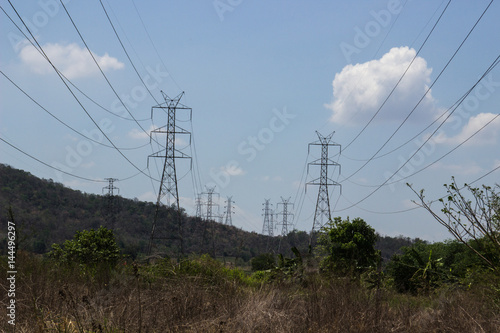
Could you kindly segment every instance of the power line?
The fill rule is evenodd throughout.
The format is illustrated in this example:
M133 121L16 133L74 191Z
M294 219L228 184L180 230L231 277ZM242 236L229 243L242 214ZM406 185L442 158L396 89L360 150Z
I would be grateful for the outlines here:
M365 209L361 207L360 208L358 204L353 204L345 195L341 195L346 201L352 205L351 207L353 207L354 206L363 211L375 214L380 214L384 215L393 214L398 214L407 212L421 208L422 207L418 206L411 208L401 210L384 212L376 211ZM500 169L500 165L498 165L498 166L489 171L478 178L468 183L469 185L473 184L486 177L492 173ZM446 195L431 201L428 203L431 204L440 200L446 198ZM465 186L461 186L460 190L464 188L465 188Z
M131 0L135 10L140 20L144 30L146 33L150 42L154 49L160 61L165 69L169 75L169 76L174 83L181 92L182 90L179 86L176 81L170 73L167 67L163 61L163 59L160 55L158 50L150 35L148 30L136 5L134 0Z
M48 164L17 147L0 137L1 142L2 141L11 147L25 155L38 162L50 168L70 176L80 179L92 182L102 183L103 182L108 182L104 180L97 180L80 176L67 172Z
M149 134L136 119L127 107L111 83L99 64L79 30L70 14L67 9L62 0L60 2L72 24L86 48L91 57L110 88L132 118L135 122L141 129L144 133ZM157 104L158 102L155 100Z
M155 98L154 96L149 89L140 75L137 69L129 55L116 30L110 18L102 1L103 0L99 0L100 3L108 20L118 40L128 59L137 75L144 86L153 99L157 104L160 104ZM60 0L61 2L62 4L62 0Z
M380 152L402 127L424 99L429 92L447 68L468 38L477 25L491 5L493 0L489 4L475 23L466 36L460 44L446 64L432 83L427 89L424 94L413 108L403 121L398 127L385 142L364 164L353 173L346 178L345 180L349 179L359 172L362 169L370 162L373 160L376 155Z
M363 211L370 213L383 215L398 214L407 212L420 208L418 206L411 208L401 210L384 212L370 210L363 208L356 204L353 204L346 196L342 194L341 196L350 204L354 206Z
M125 156L121 150L117 148L115 144L112 141L100 127L90 114L88 112L81 102L74 93L60 74L56 67L55 67L38 42L31 31L22 18L16 9L13 5L10 0L7 0L16 14L25 27L35 43L36 43L40 50L43 54L45 58L56 72L61 80L83 110L86 114L91 120L97 128L110 143L117 152L130 164L137 170L142 173L146 176L152 178L148 175L142 170L133 163L129 158Z
M64 75L60 70L54 67L59 74L71 85L79 92L90 101L103 110L108 113L116 117L126 120L130 121L134 121L134 119L128 118L115 113L106 108L96 101L89 96ZM22 30L13 20L10 16L4 9L1 5L0 8L3 12L9 19L11 22L33 47L44 57L45 56L36 46L33 42ZM149 118L144 119L140 119L136 121L142 121L149 120Z
M452 105L453 109L450 112L451 106L443 115L449 112L448 116L444 119L441 123L431 134L413 155L406 161L405 165L415 156L418 151L424 147L427 142L431 139L453 114L469 95L486 76L499 64L500 60L500 54L488 68L483 74L469 90L458 100ZM385 182L384 184L376 185L363 185L366 187L376 187L394 184L400 182L413 176L423 171L441 160L456 150L468 141L482 130L492 122L500 116L500 114L498 114L485 124L466 139L449 151L436 160L429 164L423 168L409 175L395 181L389 182ZM349 179L346 178L340 182L342 182ZM401 168L396 171L397 173Z
M421 145L396 171L379 186L369 194L355 204L338 211L346 210L356 205L365 200L376 192L386 184L415 156L425 145L445 122L446 118L440 125ZM498 114L472 135L438 160L443 158L462 145L493 121L498 118L500 114ZM493 68L497 65L500 58L500 54L488 68L487 72ZM456 109L461 103L465 98L454 108ZM452 113L446 117L449 118ZM478 81L476 85L480 82ZM426 168L430 166L429 164ZM423 170L422 168L419 172ZM469 94L471 90L470 89Z
M396 83L375 113L365 126L361 130L351 141L352 142L348 143L344 149L344 151L361 135L379 113L399 85L402 80L403 79L424 46L430 37L432 33L435 29L437 25L446 11L448 7L452 0L449 0L446 6L424 41L407 67Z
M80 132L64 122L56 116L49 111L38 102L18 85L2 71L0 69L0 73L28 98L43 110L56 120L66 127L74 132L90 141L108 148L114 148L114 147L93 139ZM125 150L133 150L143 148L150 143L145 144L137 147L128 148L122 147L118 149Z

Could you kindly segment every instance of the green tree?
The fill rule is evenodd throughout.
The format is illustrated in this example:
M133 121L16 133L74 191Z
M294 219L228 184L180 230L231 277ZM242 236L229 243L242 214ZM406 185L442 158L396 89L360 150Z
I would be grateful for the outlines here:
M325 271L330 271L342 274L359 274L371 267L376 267L380 262L380 252L374 249L377 238L376 231L361 218L356 218L351 221L348 219L343 220L338 216L321 230L318 242L320 251L326 255L321 262L321 268Z
M251 259L251 263L252 271L259 271L271 269L276 267L276 261L275 256L271 253L265 253L260 255L259 255Z
M76 263L90 268L94 268L98 266L114 267L119 259L119 248L117 244L112 230L106 228L102 226L96 230L93 229L89 230L77 231L73 239L65 241L62 245L58 244L53 244L49 256L62 263L69 264Z

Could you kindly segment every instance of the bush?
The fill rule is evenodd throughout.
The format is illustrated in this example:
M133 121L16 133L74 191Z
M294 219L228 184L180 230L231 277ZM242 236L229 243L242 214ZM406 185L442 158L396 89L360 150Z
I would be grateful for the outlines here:
M427 293L445 284L449 284L470 281L468 277L470 270L481 270L482 263L467 246L457 241L448 241L429 244L419 242L410 247L402 247L402 254L397 254L393 256L387 267L388 274L393 280L395 288L399 292L408 292L416 294L422 292Z
M49 256L60 263L69 265L76 264L90 268L95 268L99 266L115 267L119 259L119 248L116 242L112 231L102 226L96 230L93 229L89 230L77 231L73 239L65 241L62 245L58 244L53 244Z
M276 267L276 260L273 254L269 253L265 253L257 256L251 259L251 263L252 271L261 271L271 269Z

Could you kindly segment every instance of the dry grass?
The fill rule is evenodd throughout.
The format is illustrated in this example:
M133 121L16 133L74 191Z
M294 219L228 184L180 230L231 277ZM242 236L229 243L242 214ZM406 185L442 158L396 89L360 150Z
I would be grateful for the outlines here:
M152 273L144 266L134 273L133 269L120 269L107 283L78 274L74 271L57 269L53 265L26 254L18 256L18 273L16 285L16 332L371 332L500 332L500 308L484 293L455 290L438 295L417 297L397 294L384 289L370 290L344 279L326 279L313 274L306 276L302 283L257 284L231 277L216 265L199 274L163 271ZM7 323L5 309L7 299L5 295L2 299L0 331L8 332L13 330ZM6 286L5 270L2 266L1 281L2 288Z

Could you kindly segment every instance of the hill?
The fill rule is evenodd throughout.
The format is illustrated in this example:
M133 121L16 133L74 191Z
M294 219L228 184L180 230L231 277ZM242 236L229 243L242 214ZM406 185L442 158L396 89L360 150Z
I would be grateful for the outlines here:
M0 248L6 249L6 237L5 233L10 209L17 225L18 247L41 254L50 250L52 244L72 238L76 231L104 226L112 228L123 253L133 258L146 253L156 207L154 203L128 199L116 196L115 200L114 219L110 218L108 210L108 196L84 193L80 191L67 188L52 180L40 179L24 171L0 164L0 222L2 226L0 233ZM309 236L307 232L294 230L285 237L271 237L191 216L182 211L181 216L183 229L182 233L184 253L208 253L213 256L232 257L239 261L246 262L257 254L279 252L286 256L294 256L290 250L294 246L304 253L308 250ZM167 222L166 230L156 230L167 237L163 240L157 242L156 250L171 256L177 256L180 250L180 239L176 211L171 207L160 207L159 217ZM388 259L402 246L411 244L413 240L401 236L396 238L380 236L376 247L381 250L384 259Z

